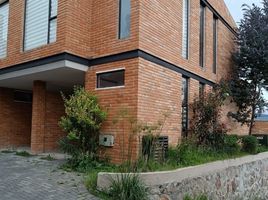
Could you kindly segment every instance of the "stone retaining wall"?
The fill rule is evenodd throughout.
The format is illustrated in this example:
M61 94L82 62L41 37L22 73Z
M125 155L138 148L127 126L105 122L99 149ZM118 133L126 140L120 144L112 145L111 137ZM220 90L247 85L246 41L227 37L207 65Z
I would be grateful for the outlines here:
M181 200L187 194L193 196L203 194L207 195L211 200L256 200L254 199L263 200L268 199L268 152L256 155L248 156L236 159L215 162L203 165L192 167L184 168L172 171L159 172L143 173L139 174L141 178L150 189L150 199L154 200L163 199ZM98 187L103 188L109 187L111 178L115 178L120 174L110 173L99 173L98 178Z

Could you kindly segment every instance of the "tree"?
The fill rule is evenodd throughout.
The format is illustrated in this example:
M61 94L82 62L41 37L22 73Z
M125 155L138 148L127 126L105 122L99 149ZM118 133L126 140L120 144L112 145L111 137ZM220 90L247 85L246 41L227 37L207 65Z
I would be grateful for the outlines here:
M239 27L238 36L235 42L238 46L237 51L233 54L234 66L232 79L230 82L230 91L234 101L237 105L239 109L235 112L231 112L228 114L243 125L246 124L249 126L249 134L251 135L255 119L257 117L256 113L263 111L263 110L267 104L264 99L262 93L264 89L267 89L268 79L268 7L268 0L263 1L264 8L262 9L253 4L251 7L244 5L244 17L241 21Z

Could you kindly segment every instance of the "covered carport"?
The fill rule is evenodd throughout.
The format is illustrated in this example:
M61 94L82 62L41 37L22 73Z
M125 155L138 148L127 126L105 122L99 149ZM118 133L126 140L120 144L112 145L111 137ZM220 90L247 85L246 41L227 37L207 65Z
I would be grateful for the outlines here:
M30 146L32 153L38 153L52 151L56 150L58 141L64 134L58 126L58 122L60 118L64 113L64 108L60 92L71 92L75 85L84 85L85 73L88 69L88 60L65 53L58 55L40 59L0 69L0 147L11 147Z

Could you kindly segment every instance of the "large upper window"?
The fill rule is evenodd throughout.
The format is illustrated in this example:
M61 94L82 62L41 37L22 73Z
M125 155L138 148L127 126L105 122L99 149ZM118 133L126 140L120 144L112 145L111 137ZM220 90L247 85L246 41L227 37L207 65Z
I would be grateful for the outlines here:
M51 43L56 41L57 17L57 4L58 4L57 0L26 0L25 21L24 45L24 50L28 50L44 45Z
M119 17L120 18L119 23L119 39L121 39L128 38L130 35L130 25L131 7L131 0L118 0L120 1Z
M112 71L100 73L97 74L97 88L104 88L115 87L124 86L125 82L125 70L124 69L120 70Z
M182 54L183 58L188 59L189 45L189 1L191 0L183 0L183 26L182 33L183 31L182 40Z
M7 53L7 47L8 29L8 25L9 19L8 21L9 13L9 4L8 2L6 3L2 3L4 4L0 5L0 58L2 58L6 57Z
M200 56L199 59L199 63L201 67L204 67L205 59L205 7L202 3L200 6L200 36L199 41L200 45L199 56Z

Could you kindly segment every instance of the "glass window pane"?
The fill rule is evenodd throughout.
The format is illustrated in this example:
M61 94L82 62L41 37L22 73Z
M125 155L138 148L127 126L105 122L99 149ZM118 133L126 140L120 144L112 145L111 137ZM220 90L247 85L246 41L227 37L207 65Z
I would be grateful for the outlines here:
M182 33L183 31L182 42L182 54L183 58L188 59L188 54L189 38L189 0L183 0L183 28Z
M120 0L120 29L119 38L121 39L126 38L130 36L130 24L131 6L131 0Z
M97 77L97 88L115 87L118 86L124 86L125 79L124 74L125 74L125 70L121 70L117 71L109 72L98 74Z
M48 23L49 11L48 13L49 7L49 1L47 0L27 0L26 3L25 27L24 49L27 50L31 49L47 44L48 36Z
M7 45L8 29L8 25L9 19L8 21L9 13L9 3L5 3L7 4L3 4L0 8L0 58L2 58L6 57L7 53Z
M57 16L58 4L58 0L51 0L51 11L50 15L51 19L52 17L56 17Z
M50 28L49 39L49 43L55 42L56 41L57 33L56 35L57 29L57 19L53 19L55 20L51 20L50 23Z

